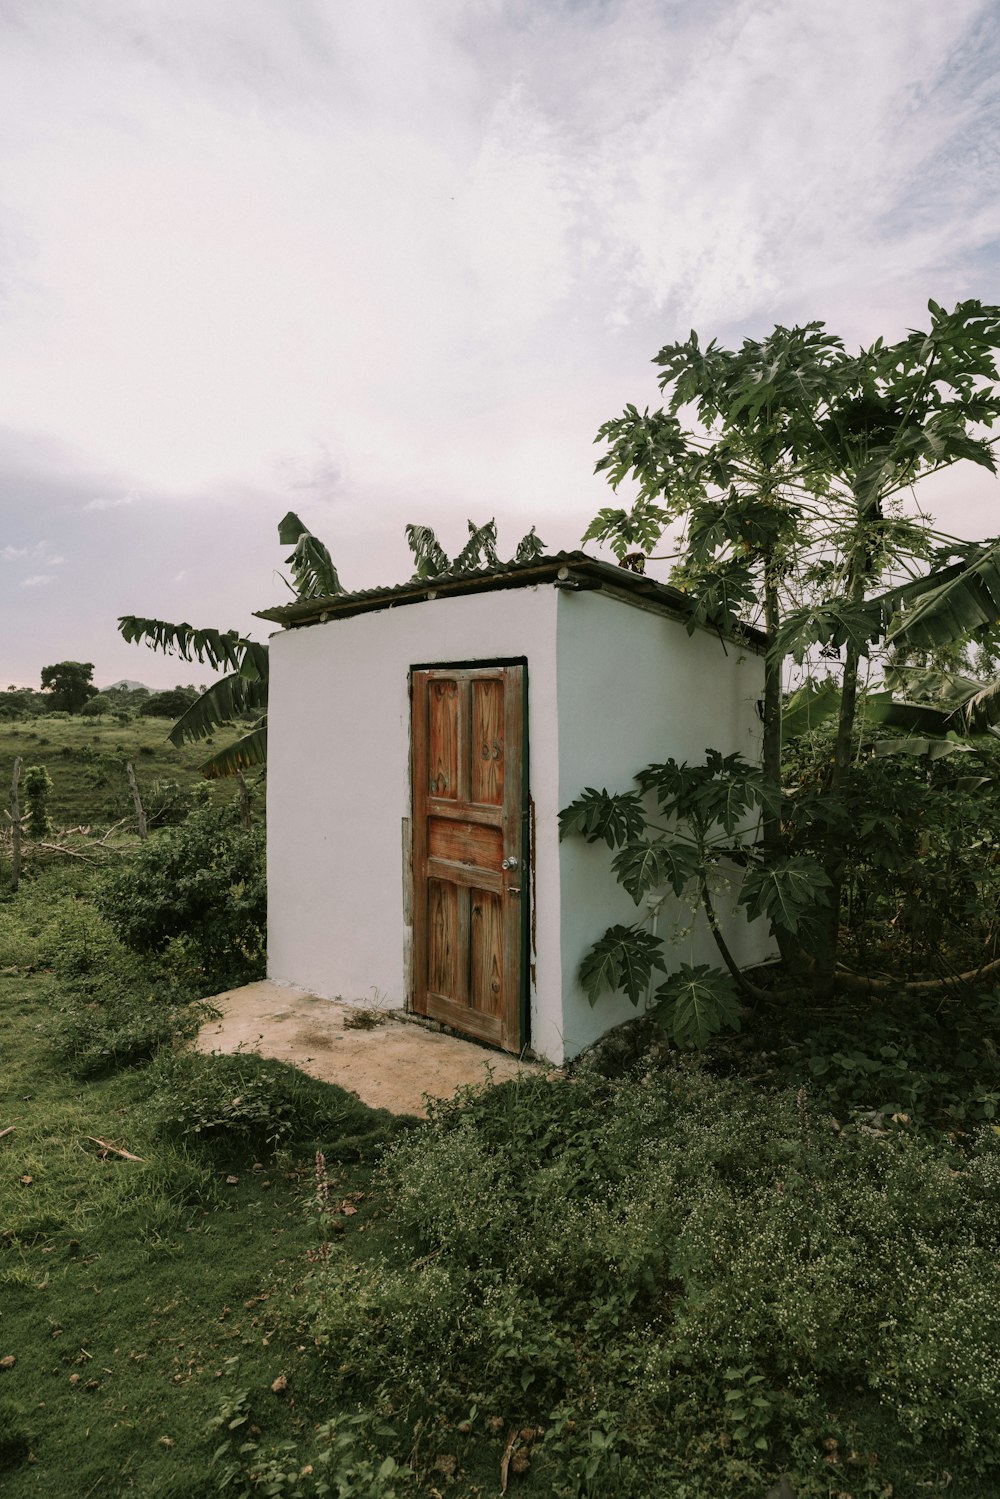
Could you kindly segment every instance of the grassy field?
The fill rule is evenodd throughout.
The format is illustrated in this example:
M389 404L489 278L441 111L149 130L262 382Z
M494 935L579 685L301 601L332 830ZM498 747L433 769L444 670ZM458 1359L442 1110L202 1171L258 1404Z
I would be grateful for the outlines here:
M213 750L211 740L176 748L166 738L172 724L165 719L136 717L122 724L110 715L92 718L47 715L26 721L0 721L0 795L6 800L15 758L21 755L24 766L45 766L52 780L50 815L56 827L105 826L133 812L125 766L132 762L143 799L155 806L171 782L187 795L198 785L209 785L213 797L231 797L233 785L205 782L196 769Z
M992 1499L1000 1485L1000 996L979 991L920 1008L911 997L821 1012L776 1002L697 1058L658 1045L644 1055L613 1054L569 1079L534 1079L464 1095L420 1125L372 1112L340 1090L256 1057L202 1058L185 1044L204 1015L206 959L186 928L156 954L123 946L131 900L95 903L101 882L126 883L134 855L124 851L103 870L74 859L29 860L19 894L0 899L0 1488L14 1499L124 1494L170 1499L216 1495L351 1499L484 1499L501 1491L536 1499L762 1499L783 1480L782 1499ZM83 722L31 726L50 739L52 777L81 741ZM208 813L196 813L181 831L156 833L142 858L153 858ZM84 778L63 804L96 823Z
M106 985L62 947L55 972L49 965L47 903L67 897L51 868L30 886L19 908L0 906L0 1003L5 1039L0 1091L0 1274L0 1442L0 1486L6 1495L84 1496L93 1493L185 1496L218 1493L222 1482L210 1460L240 1410L253 1400L252 1440L298 1440L328 1408L297 1343L275 1332L275 1291L306 1272L323 1244L313 1203L317 1192L315 1150L322 1142L329 1158L325 1187L353 1209L341 1222L360 1243L376 1208L370 1192L370 1157L387 1124L340 1090L306 1083L278 1066L264 1104L272 1122L290 1098L299 1100L297 1134L275 1142L227 1134L211 1143L163 1126L164 1091L175 1085L161 1076L158 1109L152 1066L102 1067L98 1052L83 1066L81 1041L113 1003L132 1005L135 1036L156 1011L160 1040L191 1029L189 996L172 991L165 974L137 974L127 958L103 948ZM69 898L79 901L86 883L77 872ZM310 1123L321 1125L323 1142L308 1138ZM275 1394L271 1385L284 1375L289 1388Z

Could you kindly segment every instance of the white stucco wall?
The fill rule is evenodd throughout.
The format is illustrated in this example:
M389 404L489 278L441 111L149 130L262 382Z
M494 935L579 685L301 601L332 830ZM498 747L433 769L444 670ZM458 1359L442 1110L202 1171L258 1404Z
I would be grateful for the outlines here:
M760 725L756 709L763 678L761 659L703 630L689 637L682 624L598 592L567 593L548 584L423 602L277 633L271 640L268 793L269 976L326 996L402 1008L407 1001L410 930L404 908L403 822L410 817L410 708L407 680L412 666L527 659L529 783L534 806L530 1043L539 1054L559 1063L635 1012L624 997L605 997L593 1009L575 979L582 957L610 923L635 921L638 909L611 876L609 850L574 839L559 844L557 813L589 785L631 790L634 772L655 759L701 759L706 746L758 756ZM767 932L736 917L729 923L734 951L742 962L757 961L769 951ZM678 961L717 963L716 949L702 923L671 951ZM665 937L684 912L665 908L658 929Z
M756 704L763 694L763 660L704 629L688 636L684 624L597 592L565 593L559 595L557 635L558 687L560 700L558 802L564 808L588 786L615 791L635 790L634 774L648 764L668 759L700 761L707 747L757 760L761 726ZM572 837L560 845L561 946L563 977L563 1045L566 1058L575 1055L612 1026L637 1014L625 996L603 996L593 1008L575 978L583 956L611 924L632 924L643 911L614 880L607 846ZM690 912L671 897L658 917L658 934L668 938L687 927L689 931L665 952L666 961L721 965L717 948L702 917L691 927ZM731 916L733 902L723 894L715 905L738 963L758 962L772 951L766 923L747 924L742 915Z
M277 633L270 642L268 806L269 976L324 996L403 1007L407 997L406 954L410 937L404 914L403 820L410 817L410 712L407 676L412 666L525 657L528 663L529 774L536 823L535 882L537 889L557 890L559 861L555 643L558 596L550 585L423 602ZM545 899L536 912L537 954L532 955L534 981L529 999L532 1044L549 1056L561 1030L561 985L558 901Z

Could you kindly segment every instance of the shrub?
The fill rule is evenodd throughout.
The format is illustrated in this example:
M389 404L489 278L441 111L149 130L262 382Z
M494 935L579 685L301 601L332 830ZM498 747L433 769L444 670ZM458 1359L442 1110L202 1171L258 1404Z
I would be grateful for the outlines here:
M51 829L52 825L48 813L48 800L52 785L51 778L45 766L28 766L24 773L22 783L26 801L27 813L27 832L30 838L42 839Z
M335 1391L386 1399L410 1421L454 1421L487 1397L502 1426L546 1431L532 1458L554 1494L765 1493L779 1471L795 1469L797 1493L828 1493L805 1482L841 1442L881 1453L863 1493L911 1492L932 1463L965 1473L1000 1473L995 1414L1000 1395L1000 1139L988 1129L959 1156L952 1141L864 1129L835 1131L803 1093L761 1094L688 1065L615 1084L585 1073L574 1081L527 1080L473 1093L435 1111L427 1129L391 1150L383 1167L384 1209L397 1233L391 1252L356 1267L333 1256L307 1283L298 1325L324 1354ZM862 1389L870 1431L851 1434ZM693 1469L709 1484L688 1489Z
M106 693L99 692L89 699L80 709L80 715L84 717L96 717L115 712L119 705L113 697Z
M38 934L37 961L53 969L59 977L73 981L97 978L103 980L135 970L134 956L125 949L112 928L89 900L67 896L55 900L46 910L46 919Z
M396 1129L399 1122L383 1111L371 1110L342 1088L310 1078L294 1066L253 1054L210 1054L182 1052L159 1055L150 1072L151 1108L155 1128L162 1136L220 1151L224 1154L272 1151L293 1140L322 1141L326 1155L359 1159L384 1142L385 1133Z
M259 976L263 971L266 925L266 896L263 829L242 827L237 808L205 806L195 810L180 826L162 831L145 842L132 859L104 881L98 899L100 908L125 944L140 953L161 953L172 939L180 939L194 954L211 984L238 983Z

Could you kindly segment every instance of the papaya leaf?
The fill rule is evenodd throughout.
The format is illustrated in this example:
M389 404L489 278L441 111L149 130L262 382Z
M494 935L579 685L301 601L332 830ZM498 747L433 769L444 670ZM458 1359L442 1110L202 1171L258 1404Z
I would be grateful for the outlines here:
M671 757L666 761L649 765L636 774L635 778L644 793L653 792L662 810L671 809L687 787L688 781L686 776L687 764L681 765Z
M691 604L691 609L685 628L691 635L699 626L727 632L737 631L744 620L744 614L759 604L759 588L750 562L741 556L721 559L703 571L693 575L687 580L684 587Z
M657 1022L678 1046L704 1047L713 1035L724 1029L739 1031L741 1012L732 979L721 970L711 968L708 964L694 965L683 964L657 990L655 996L655 1010Z
M755 807L776 811L780 803L780 791L766 782L760 769L745 762L737 753L726 758L711 779L706 778L694 791L691 798L692 809L696 810L706 825L720 825L731 838Z
M603 838L609 848L622 845L640 835L646 823L639 794L633 792L610 795L607 791L585 788L583 794L559 813L560 840L577 833L584 836L587 842L593 843Z
M640 496L629 511L607 507L601 510L584 533L582 541L594 540L607 542L620 563L628 553L638 550L648 555L657 543L670 517L666 511L647 498Z
M684 479L691 460L697 454L677 418L660 410L651 414L647 407L641 414L633 403L628 403L621 417L603 423L594 442L607 441L608 450L595 466L595 473L605 472L614 492L623 480L630 476L639 482L643 498L656 494L668 493ZM591 526L583 539L608 540ZM623 550L628 550L636 544L634 537L626 540ZM626 516L626 511L612 512L605 513Z
M777 811L781 794L766 781L761 770L737 753L725 757L718 750L706 749L704 763L693 765L673 760L645 767L635 778L644 792L653 792L665 815L689 819L703 831L717 824L732 836L754 807Z
M817 861L807 855L794 855L767 865L757 865L747 870L739 894L739 903L745 907L750 917L766 916L773 925L792 934L809 925L819 906L826 907L829 903L827 892L832 883Z
M637 905L648 892L669 885L675 894L679 897L700 866L699 854L694 846L676 839L659 838L651 842L644 839L627 843L613 859L612 867L618 880Z
M579 980L592 1006L604 991L623 991L633 1004L637 1006L648 987L654 970L666 971L660 940L644 930L620 925L610 927L584 958L579 971Z
M876 599L857 603L844 599L834 599L790 612L775 635L768 654L781 660L790 655L800 665L814 645L836 654L844 644L853 645L863 657L868 655L870 643L880 639L884 631L883 610Z

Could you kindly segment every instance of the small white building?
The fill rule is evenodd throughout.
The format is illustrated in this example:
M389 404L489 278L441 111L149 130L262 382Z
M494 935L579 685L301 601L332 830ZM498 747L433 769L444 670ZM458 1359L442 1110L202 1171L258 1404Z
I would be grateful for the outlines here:
M283 626L270 644L268 791L269 977L327 997L409 1010L509 1051L530 1050L558 1065L637 1012L623 995L604 995L593 1008L577 981L581 960L608 926L643 915L611 874L608 848L575 837L560 842L557 814L587 787L632 790L634 773L655 760L701 761L706 747L758 758L763 668L760 637L734 641L702 628L688 634L689 604L678 590L576 552L477 573L292 604L260 613ZM659 935L685 930L664 955L668 962L720 962L707 927L671 897L658 918ZM749 966L771 951L765 923L751 925L723 899L719 913L737 961Z

